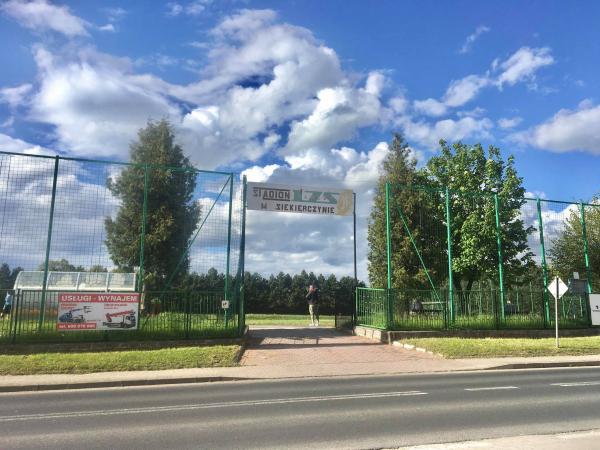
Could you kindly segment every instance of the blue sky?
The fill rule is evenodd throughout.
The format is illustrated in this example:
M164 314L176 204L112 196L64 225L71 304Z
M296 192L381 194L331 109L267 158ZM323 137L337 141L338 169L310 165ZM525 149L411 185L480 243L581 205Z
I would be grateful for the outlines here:
M4 150L69 154L74 156L127 159L129 143L148 118L168 118L174 123L181 145L199 168L244 171L252 180L345 186L354 189L363 201L359 212L363 233L373 187L392 130L404 133L421 164L437 152L437 139L497 145L505 155L513 154L527 190L557 200L587 200L600 191L600 26L599 2L361 1L192 1L64 2L8 0L0 3L0 145ZM308 261L299 242L273 251L272 258L293 253L301 266ZM306 222L280 217L284 233L304 236ZM332 260L318 256L320 270L336 271L335 242L328 251ZM255 218L257 226L267 226L267 219Z

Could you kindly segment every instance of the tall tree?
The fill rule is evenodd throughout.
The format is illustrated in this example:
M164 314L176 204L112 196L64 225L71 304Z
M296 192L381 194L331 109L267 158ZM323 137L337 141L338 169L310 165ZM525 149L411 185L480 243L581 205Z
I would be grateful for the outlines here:
M569 217L565 220L565 226L560 235L551 242L551 247L548 253L553 269L565 280L570 278L573 272L578 272L582 278L587 278L585 266L582 229L580 207L571 210ZM596 196L592 202L598 206L585 206L586 233L588 245L588 253L592 286L597 289L600 282L600 197Z
M147 290L164 289L169 278L175 273L172 284L177 284L189 271L189 256L186 251L201 214L200 206L193 200L193 193L196 186L196 175L190 162L184 155L180 146L175 144L175 137L171 126L165 119L158 122L149 122L145 128L139 131L137 141L130 145L130 159L135 165L126 167L115 179L108 179L108 187L115 197L121 199L121 206L115 218L108 217L105 221L107 235L106 244L113 261L119 268L131 269L139 264L144 200L144 164L155 165L148 172L147 213L145 228L144 267L145 271L144 284ZM155 166L170 167L159 168Z
M378 181L368 227L369 252L368 257L368 271L371 284L377 287L387 287L386 215L386 196L385 192L386 182L390 182L392 187L390 203L392 286L396 288L421 288L429 286L426 275L406 228L410 229L413 242L421 244L419 250L425 253L431 250L440 251L432 240L434 236L428 236L429 228L420 226L424 220L431 220L429 200L428 195L410 187L423 184L423 177L416 169L416 161L410 148L401 135L396 133L389 145L389 153L382 166L382 173ZM424 259L431 263L437 261L426 254ZM428 270L435 272L437 268L430 264ZM400 212L406 223L406 227L400 216Z
M494 198L491 193L498 193L500 206L499 210L501 230L504 278L507 284L514 282L525 274L533 263L532 255L527 243L527 235L534 231L533 227L526 227L520 216L520 208L525 202L524 198L525 190L514 166L514 159L511 155L504 161L498 148L490 146L486 152L480 144L469 145L458 142L449 147L445 141L440 141L441 154L430 159L424 172L430 185L440 189L447 187L452 191L450 198L451 219L452 259L455 289L470 291L474 282L483 279L497 281L498 271L498 257ZM437 204L438 214L443 217L444 201Z

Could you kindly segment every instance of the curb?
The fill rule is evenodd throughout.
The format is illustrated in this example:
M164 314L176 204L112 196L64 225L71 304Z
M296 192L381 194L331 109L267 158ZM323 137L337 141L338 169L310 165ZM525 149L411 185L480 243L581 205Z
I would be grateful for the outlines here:
M600 366L600 360L598 361L573 361L557 362L519 363L509 364L491 367L486 368L481 370L499 370L522 369L552 368L567 367L589 367Z
M109 381L93 382L71 383L49 384L16 385L10 386L0 386L0 393L15 392L48 391L51 390L61 390L84 389L97 388L120 387L145 386L162 385L169 385L226 381L232 381L253 380L253 378L217 376L201 377L173 378L145 380L143 379L137 380Z

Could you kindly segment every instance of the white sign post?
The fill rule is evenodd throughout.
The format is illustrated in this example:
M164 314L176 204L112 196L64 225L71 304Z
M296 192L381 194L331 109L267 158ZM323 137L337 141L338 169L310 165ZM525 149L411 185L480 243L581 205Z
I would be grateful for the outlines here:
M554 296L555 300L555 327L556 343L556 347L559 348L558 320L558 300L568 291L568 287L565 284L559 277L555 277L555 279L549 284L547 288L550 293Z
M591 322L592 326L600 326L600 294L589 294L589 301L591 316Z

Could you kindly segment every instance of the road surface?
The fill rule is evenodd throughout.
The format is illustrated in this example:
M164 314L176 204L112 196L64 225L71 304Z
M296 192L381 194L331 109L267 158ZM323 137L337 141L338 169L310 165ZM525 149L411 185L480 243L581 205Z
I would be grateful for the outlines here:
M69 449L122 448L130 449L305 448L381 448L530 434L546 434L600 428L600 368L556 369L383 376L230 382L199 384L0 394L0 449L44 448Z

